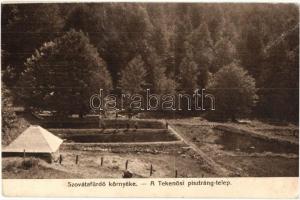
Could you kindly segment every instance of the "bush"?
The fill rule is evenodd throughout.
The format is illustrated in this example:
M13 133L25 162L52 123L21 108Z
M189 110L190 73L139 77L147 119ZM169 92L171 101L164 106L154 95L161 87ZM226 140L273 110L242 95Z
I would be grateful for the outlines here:
M12 171L18 167L19 165L17 161L12 161L14 162L9 162L7 165L3 166L3 171Z
M28 158L22 161L21 166L21 168L27 170L34 167L37 167L39 163L39 159L38 158L34 158L30 157L28 160Z
M9 162L8 161L6 165L3 165L3 171L19 171L21 169L27 170L33 168L37 167L39 165L39 161L41 161L37 158L31 157L30 158L22 159L22 162L20 157L18 160L14 160Z

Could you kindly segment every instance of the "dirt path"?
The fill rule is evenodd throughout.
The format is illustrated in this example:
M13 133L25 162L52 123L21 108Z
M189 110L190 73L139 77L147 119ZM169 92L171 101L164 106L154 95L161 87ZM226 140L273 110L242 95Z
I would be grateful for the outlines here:
M231 172L224 168L209 157L200 149L192 142L191 142L181 134L180 133L177 129L176 131L174 125L170 126L169 124L168 129L174 134L181 140L192 148L197 154L201 156L204 160L212 169L215 173L221 176L229 176Z

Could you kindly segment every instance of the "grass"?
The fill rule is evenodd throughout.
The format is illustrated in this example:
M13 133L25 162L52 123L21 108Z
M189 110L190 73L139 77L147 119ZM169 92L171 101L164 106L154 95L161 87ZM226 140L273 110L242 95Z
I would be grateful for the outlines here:
M150 167L152 164L154 171L151 177L156 178L171 178L175 176L175 170L178 170L178 177L212 177L216 176L206 165L198 160L191 158L188 154L184 154L175 152L171 153L166 152L166 153L155 154L147 153L113 153L94 151L87 151L65 150L61 152L63 159L62 164L56 163L49 164L41 161L38 167L27 170L17 168L16 170L10 169L8 170L5 166L13 162L12 158L4 158L3 163L3 178L53 178L53 179L57 178L61 179L66 178L122 178L123 172L125 169L125 164L128 159L128 170L133 173L133 178L146 178L150 177ZM75 163L76 155L79 155L79 161L77 165ZM101 167L101 156L103 159L103 163ZM190 166L190 170L185 170Z

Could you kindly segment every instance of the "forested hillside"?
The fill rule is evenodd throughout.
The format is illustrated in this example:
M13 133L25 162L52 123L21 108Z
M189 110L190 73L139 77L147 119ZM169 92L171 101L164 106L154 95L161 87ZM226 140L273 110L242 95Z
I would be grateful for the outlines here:
M88 101L89 94L84 88L97 88L102 86L109 91L118 92L119 90L132 91L148 88L159 94L178 91L190 93L197 88L209 88L212 80L216 80L215 75L221 76L225 66L235 66L243 76L236 77L249 76L249 84L257 89L257 97L250 99L256 103L251 109L252 116L277 120L298 121L299 91L299 11L297 6L292 4L176 4L143 4L133 3L77 4L41 4L37 5L27 4L2 5L2 80L13 94L16 100L30 98L30 102L45 108L58 105L58 101L69 102L66 94L74 95L78 102ZM23 91L27 88L34 87L38 84L46 90L42 91ZM51 91L46 88L64 88L72 85L74 90ZM139 84L132 84L129 76L135 76ZM84 105L73 103L70 109ZM54 78L57 82L65 82L61 86L53 83ZM67 104L60 104L60 109L65 109ZM35 79L35 72L39 72L40 78ZM79 111L86 112L87 108L83 108ZM217 101L216 106L223 103Z

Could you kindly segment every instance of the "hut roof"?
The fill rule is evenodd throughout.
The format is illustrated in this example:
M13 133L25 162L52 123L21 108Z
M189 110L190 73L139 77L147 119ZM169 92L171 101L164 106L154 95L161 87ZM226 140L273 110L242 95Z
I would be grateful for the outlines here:
M4 148L3 147L3 152L25 152L23 151L30 153L52 153L57 151L62 143L63 143L63 140L56 136L51 133L45 129L39 126L30 126L15 139L14 141Z

